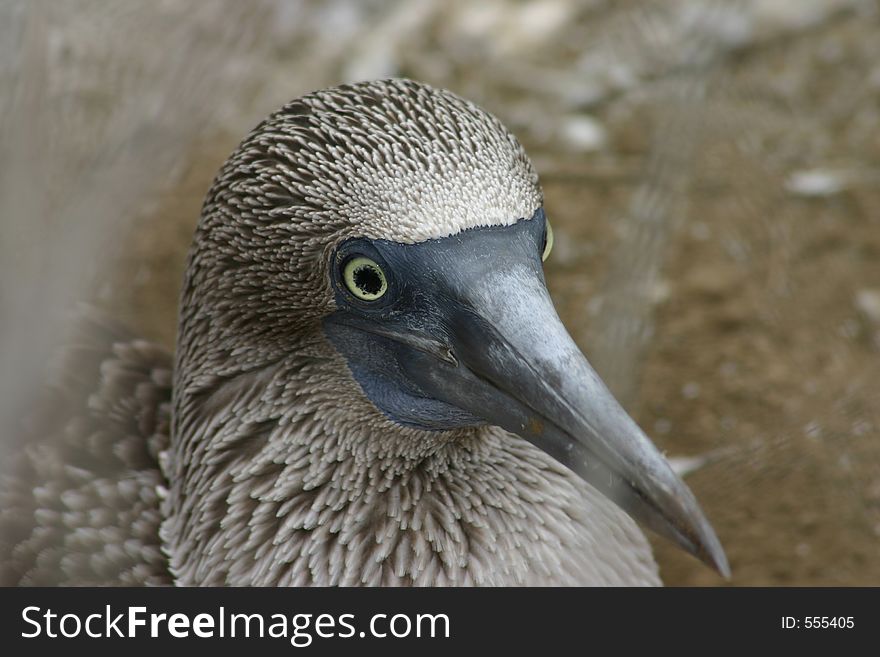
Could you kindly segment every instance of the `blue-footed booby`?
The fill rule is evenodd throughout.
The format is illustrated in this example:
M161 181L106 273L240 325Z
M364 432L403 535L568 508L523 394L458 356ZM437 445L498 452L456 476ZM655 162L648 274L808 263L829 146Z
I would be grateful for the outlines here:
M604 385L560 322L545 286L542 264L553 244L536 172L518 140L492 115L449 92L401 78L349 85L311 93L286 105L259 124L224 164L206 198L188 259L181 298L175 364L161 348L97 323L71 351L56 386L55 423L46 417L4 478L2 497L1 575L5 583L240 585L655 585L661 583L649 544L635 519L726 574L728 568L722 548L690 491Z

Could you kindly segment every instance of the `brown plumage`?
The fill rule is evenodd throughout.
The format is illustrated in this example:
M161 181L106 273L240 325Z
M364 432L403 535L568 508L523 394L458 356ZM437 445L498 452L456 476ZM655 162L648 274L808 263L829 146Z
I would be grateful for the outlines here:
M289 104L261 123L226 162L207 197L190 253L181 301L172 406L167 355L154 345L109 334L74 354L90 364L71 366L81 380L61 379L56 386L64 404L53 409L61 424L34 428L18 469L5 479L0 505L5 538L0 547L4 583L342 585L445 584L656 584L660 582L647 540L630 517L568 469L530 443L495 426L465 425L433 431L397 421L374 403L370 389L352 375L354 366L327 337L324 320L341 308L333 277L334 253L347 240L358 238L401 244L428 243L483 226L510 226L533 217L543 201L536 174L519 143L496 119L455 95L406 80L386 80L315 92ZM167 439L169 408L173 408L173 435Z
M0 480L0 585L122 585L169 584L171 580L158 538L161 519L158 494L164 484L158 465L158 453L167 447L171 412L171 356L161 347L132 337L125 330L91 314L82 318L75 334L57 357L46 396L28 413L14 449L7 450L12 459L3 464Z

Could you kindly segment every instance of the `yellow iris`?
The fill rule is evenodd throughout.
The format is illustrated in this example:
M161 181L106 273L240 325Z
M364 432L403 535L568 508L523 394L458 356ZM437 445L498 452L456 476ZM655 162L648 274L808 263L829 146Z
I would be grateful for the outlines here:
M384 295L388 287L385 275L380 266L374 261L366 257L359 256L353 258L346 263L343 272L344 282L349 291L357 298L366 301L375 301Z

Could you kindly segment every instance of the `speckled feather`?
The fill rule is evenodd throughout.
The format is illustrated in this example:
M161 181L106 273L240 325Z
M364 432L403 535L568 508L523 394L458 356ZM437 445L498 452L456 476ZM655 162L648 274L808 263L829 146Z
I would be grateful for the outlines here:
M386 80L315 92L289 104L261 123L225 163L207 197L188 261L181 304L173 393L174 436L161 456L154 447L170 489L162 505L161 542L173 580L180 584L328 585L465 584L658 584L656 567L643 534L628 516L563 467L526 442L493 426L433 433L392 423L364 395L344 361L324 336L320 319L336 309L328 271L334 247L348 237L367 237L414 243L482 225L505 225L531 216L543 200L535 172L519 143L496 119L453 94L405 80ZM111 406L94 400L94 413L112 425ZM160 483L153 461L146 460L142 469L152 484ZM117 546L134 525L128 522L111 543ZM110 377L100 394L113 398ZM151 582L162 583L161 571L151 571ZM122 444L130 434L118 429L114 434ZM137 434L146 445L154 431ZM155 376L144 361L139 373Z
M171 392L171 356L163 349L146 341L134 340L122 329L90 313L79 322L77 333L60 353L45 397L30 414L22 432L25 443L4 463L0 480L0 585L116 585L169 584L171 580L157 535L161 520L158 493L164 484L158 465L158 453L168 445Z

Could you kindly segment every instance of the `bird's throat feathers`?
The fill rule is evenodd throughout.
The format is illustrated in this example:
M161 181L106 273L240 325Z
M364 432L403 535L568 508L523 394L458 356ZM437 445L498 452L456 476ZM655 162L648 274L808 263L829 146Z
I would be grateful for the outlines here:
M494 427L428 431L397 425L380 413L364 395L341 358L326 340L317 335L288 357L195 386L178 386L173 444L164 466L168 480L174 483L165 502L162 535L174 575L181 584L293 585L430 584L535 584L578 581L616 583L620 569L590 537L603 523L621 539L645 546L628 554L627 573L642 572L649 583L657 578L648 547L634 523L546 455L520 439Z

